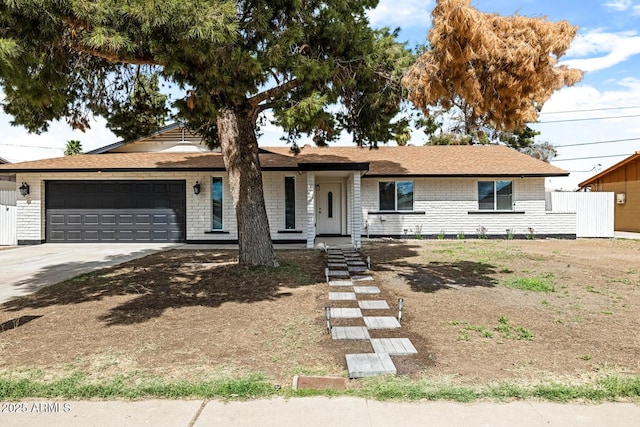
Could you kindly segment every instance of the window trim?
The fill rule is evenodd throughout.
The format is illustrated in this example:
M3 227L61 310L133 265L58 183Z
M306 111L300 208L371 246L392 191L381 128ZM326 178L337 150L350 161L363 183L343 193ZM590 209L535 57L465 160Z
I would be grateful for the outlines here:
M224 230L224 178L221 176L212 176L211 181L211 192L210 196L211 206L211 221L210 226L212 231L217 232ZM220 228L214 228L214 187L216 179L220 181L221 190L220 205Z
M296 176L285 176L284 179L284 201L283 199L284 205L284 230L290 231L292 230L296 230L296 188L297 190L296 181ZM293 198L292 203L293 217L292 215L293 222L292 227L288 227L287 220L287 180L289 179L293 180Z
M515 212L514 207L514 193L515 195L514 186L514 180L498 179L495 180L478 180L476 184L476 189L478 208L478 212L489 212L487 213L496 212L501 212L511 213ZM511 191L509 209L498 209L498 202L497 183L499 182L509 182L511 187ZM493 188L493 209L485 209L481 208L480 203L480 198L479 189L480 183L491 183Z
M382 213L396 212L407 213L415 212L415 180L380 180L378 183L377 195L378 199L377 203L378 211ZM398 209L398 183L411 183L413 196L411 209ZM380 183L394 183L394 210L385 210L381 208L380 191Z

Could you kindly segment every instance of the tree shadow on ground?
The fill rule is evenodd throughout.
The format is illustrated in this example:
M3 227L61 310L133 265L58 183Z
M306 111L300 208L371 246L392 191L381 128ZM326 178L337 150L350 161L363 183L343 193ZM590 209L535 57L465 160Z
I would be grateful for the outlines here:
M116 298L106 314L98 318L108 325L123 325L140 323L159 316L169 308L180 308L197 306L216 307L228 302L247 303L275 300L292 294L286 290L323 281L323 259L319 251L288 251L280 254L281 268L255 268L237 265L237 251L203 251L173 250L125 263L113 268L83 275L42 289L36 293L7 302L0 307L4 311L19 311L25 309L43 308L55 305L67 305L87 303Z
M497 280L490 276L497 273L495 266L478 262L466 261L460 261L456 262L432 262L426 265L408 264L403 265L403 270L398 275L405 280L410 285L412 290L416 292L434 292L441 289L456 289L472 287L492 287L497 284Z
M421 246L415 243L399 240L372 244L365 248L366 255L371 255L373 271L385 271L395 274L409 284L415 292L432 292L442 289L457 289L469 287L492 287L496 285L498 280L491 276L497 273L497 267L491 264L469 260L452 261L448 262L434 261L424 264L415 263L407 260L421 255Z

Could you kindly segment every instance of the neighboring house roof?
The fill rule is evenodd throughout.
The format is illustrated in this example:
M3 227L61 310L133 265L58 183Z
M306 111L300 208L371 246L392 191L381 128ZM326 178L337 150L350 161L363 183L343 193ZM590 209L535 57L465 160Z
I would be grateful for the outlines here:
M0 164L5 164L10 163L9 161L1 157L0 158Z
M382 147L375 149L352 147L303 147L297 156L287 147L262 147L259 156L262 169L266 171L273 170L293 171L302 170L366 170L369 177L401 176L432 177L449 176L453 177L466 176L521 177L567 176L568 172L504 146L490 145L486 146L430 146ZM193 153L161 152L133 152L127 153L88 154L40 160L0 166L0 170L15 173L69 171L111 171L115 172L156 170L161 171L224 171L224 163L221 154L215 152Z
M124 152L147 151L145 150L136 149L137 146L146 147L144 143L157 142L173 145L184 145L201 146L200 151L208 151L200 136L194 134L179 123L172 123L161 128L149 135L129 143L121 141L102 147L87 152L84 154L101 154L109 152ZM178 152L182 150L170 150ZM192 152L195 150L186 150Z
M640 151L636 151L635 154L628 157L616 164L588 179L578 184L578 187L582 188L593 184L601 178L614 172L630 163L640 159Z

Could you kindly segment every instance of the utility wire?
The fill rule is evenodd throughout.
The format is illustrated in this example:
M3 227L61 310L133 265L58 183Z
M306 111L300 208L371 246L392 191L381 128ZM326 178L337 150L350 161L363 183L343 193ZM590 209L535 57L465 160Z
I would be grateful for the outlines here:
M0 146L4 146L21 147L31 148L44 149L56 150L61 151L65 149L63 148L48 147L40 146L23 145L17 144L0 144Z
M572 113L583 112L606 111L612 110L629 109L635 109L640 108L640 106L627 106L623 107L616 107L596 108L592 109L574 110L557 111L549 112L540 112L539 114L561 114Z
M552 162L568 161L581 160L598 159L602 158L621 157L628 157L634 154L620 154L618 155L611 155L599 156L583 157L579 158L559 159L554 159L550 161Z
M640 117L640 114L636 115L619 116L603 117L587 118L567 119L559 120L541 121L534 123L537 124L556 123L567 122L590 121L598 120L617 119L631 118Z
M620 142L624 142L640 140L640 137L636 138L620 139L613 140L599 141L594 142L578 143L574 144L558 145L553 147L557 149L567 147L583 146L594 145L612 143Z

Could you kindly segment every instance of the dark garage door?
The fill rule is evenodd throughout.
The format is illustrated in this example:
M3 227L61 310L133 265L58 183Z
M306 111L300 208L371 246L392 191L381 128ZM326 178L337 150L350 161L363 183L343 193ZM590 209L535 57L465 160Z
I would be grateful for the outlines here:
M174 242L185 241L185 181L47 181L45 190L46 210L46 241L51 242Z

